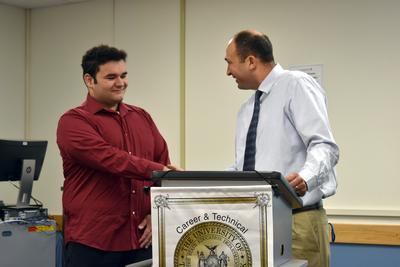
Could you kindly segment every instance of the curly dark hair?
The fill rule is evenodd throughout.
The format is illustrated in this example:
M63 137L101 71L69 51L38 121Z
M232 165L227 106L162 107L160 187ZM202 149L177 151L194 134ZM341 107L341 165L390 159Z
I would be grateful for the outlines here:
M88 74L93 77L96 83L96 75L99 70L100 65L102 65L110 61L118 61L122 60L126 62L127 54L124 50L120 50L114 47L111 47L107 45L99 45L88 50L82 58L82 62L81 64L83 71L83 75Z

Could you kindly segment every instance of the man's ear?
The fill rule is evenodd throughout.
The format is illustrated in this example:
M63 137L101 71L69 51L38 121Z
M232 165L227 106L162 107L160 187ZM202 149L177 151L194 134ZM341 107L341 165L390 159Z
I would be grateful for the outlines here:
M90 74L86 73L87 74L84 74L83 78L85 83L88 88L92 88L93 87L95 82L94 83L94 79Z
M253 55L249 55L251 56L248 56L246 60L248 61L248 65L250 70L254 70L256 67L256 59Z

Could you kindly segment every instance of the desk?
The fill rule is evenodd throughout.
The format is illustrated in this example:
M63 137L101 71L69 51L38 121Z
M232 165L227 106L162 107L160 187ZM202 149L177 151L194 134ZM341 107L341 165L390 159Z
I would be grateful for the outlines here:
M43 221L28 222L20 221L0 222L0 266L15 267L23 267L27 266L32 267L54 267L56 262L56 223L52 220L45 220Z

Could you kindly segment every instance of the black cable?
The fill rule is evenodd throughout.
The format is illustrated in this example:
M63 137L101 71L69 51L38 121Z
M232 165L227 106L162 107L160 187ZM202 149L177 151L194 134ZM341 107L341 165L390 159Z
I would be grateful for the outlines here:
M34 197L33 196L31 193L31 199L34 200L35 204L41 207L43 206L43 203L39 200ZM9 183L19 190L20 190L20 187L17 185L11 182L9 182Z
M336 237L335 230L334 232L334 227L332 223L328 223L331 229L331 239L332 243L335 243Z
M159 173L163 172L161 176L156 178L157 180L153 179L155 178L152 179L154 183L153 186L159 187L160 186L161 186L162 179L168 174L171 172L174 172L174 170L170 169L167 171L156 171ZM145 190L150 191L150 187L146 188L144 188L145 192L147 191Z
M266 183L270 185L273 191L275 197L276 196L280 196L280 191L278 185L272 183L267 179L262 174L256 170L253 171L258 174Z
M163 175L159 178L161 179L165 177L165 176L171 172L175 171L171 169L167 170L169 171L163 171Z

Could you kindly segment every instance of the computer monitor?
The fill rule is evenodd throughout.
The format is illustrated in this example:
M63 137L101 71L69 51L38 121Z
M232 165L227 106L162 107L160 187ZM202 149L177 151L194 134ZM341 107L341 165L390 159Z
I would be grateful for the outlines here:
M38 179L44 160L47 147L47 141L36 141L14 140L0 140L0 181L20 181L20 186L19 193L16 205L17 208L29 207L33 183L33 181Z

